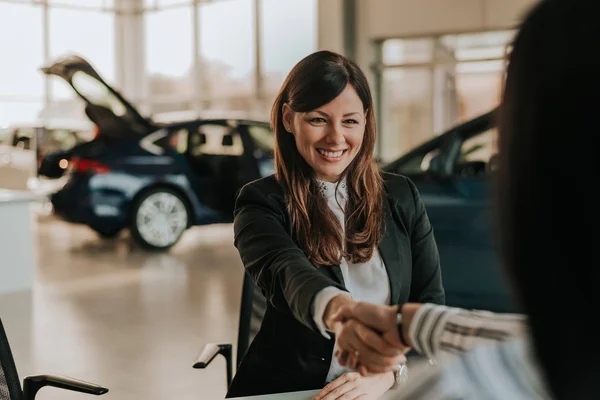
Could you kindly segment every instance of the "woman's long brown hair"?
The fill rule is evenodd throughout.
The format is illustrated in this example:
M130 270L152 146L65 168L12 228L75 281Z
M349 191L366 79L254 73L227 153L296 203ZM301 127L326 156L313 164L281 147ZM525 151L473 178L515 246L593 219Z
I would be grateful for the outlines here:
M355 263L369 260L382 238L382 220L383 182L380 171L372 156L375 144L376 130L372 98L366 77L355 63L338 54L328 51L319 51L306 57L294 67L284 82L272 108L271 123L276 136L275 157L275 174L284 191L286 204L291 218L296 241L312 263L317 266L338 265L343 257ZM344 172L348 193L345 211L345 231L344 235L337 219L319 192L313 171L297 150L293 135L285 130L283 123L283 105L287 103L294 112L308 112L329 103L343 91L348 84L353 86L362 102L366 113L366 127L362 145L356 157Z

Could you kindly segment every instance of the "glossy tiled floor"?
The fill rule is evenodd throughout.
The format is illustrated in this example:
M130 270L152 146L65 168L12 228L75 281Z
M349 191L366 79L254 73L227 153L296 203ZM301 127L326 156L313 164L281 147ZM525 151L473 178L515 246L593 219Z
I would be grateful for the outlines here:
M32 294L15 294L0 296L0 313L9 337L21 376L43 373L58 373L100 383L108 387L111 392L99 398L124 400L219 399L225 395L225 364L220 357L206 371L192 370L191 365L202 344L213 341L235 343L242 273L242 266L232 242L232 226L228 225L191 228L169 253L148 253L131 246L127 234L114 241L102 241L86 228L42 218L37 226L38 254L37 282ZM42 390L37 397L41 400L92 398L50 388Z

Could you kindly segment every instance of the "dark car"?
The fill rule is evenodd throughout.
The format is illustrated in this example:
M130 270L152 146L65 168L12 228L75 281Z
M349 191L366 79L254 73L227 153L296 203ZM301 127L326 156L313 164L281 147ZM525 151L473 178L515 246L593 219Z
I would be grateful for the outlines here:
M95 134L92 130L84 135L77 132L73 134L73 138L66 135L66 132L60 132L59 142L53 137L55 143L51 143L47 140L42 141L38 140L37 152L38 170L38 176L51 179L57 179L62 177L68 166L69 161L79 146L88 142L94 138Z
M90 142L78 145L72 150L67 171L68 181L63 188L50 196L55 214L68 221L87 225L104 237L116 236L123 228L129 228L134 239L144 247L154 249L166 249L175 244L187 228L194 225L232 222L235 193L247 182L273 173L273 135L267 122L226 116L198 119L166 124L158 123L144 117L113 88L104 81L88 62L76 55L58 60L48 67L42 69L45 73L58 76L68 82L85 103L85 113L98 127L98 134Z
M500 312L511 312L516 310L511 301L499 263L492 232L491 187L489 177L496 168L497 132L492 111L456 127L416 148L383 168L388 171L409 176L417 185L427 209L435 234L440 254L443 279L448 304L459 307L484 309Z

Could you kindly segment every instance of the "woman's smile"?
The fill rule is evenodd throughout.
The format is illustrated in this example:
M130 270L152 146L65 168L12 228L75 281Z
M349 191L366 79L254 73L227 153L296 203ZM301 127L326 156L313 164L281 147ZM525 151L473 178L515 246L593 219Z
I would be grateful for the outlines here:
M321 159L327 162L338 162L342 160L344 155L346 154L347 149L337 150L332 150L328 149L316 148L317 151L321 157Z

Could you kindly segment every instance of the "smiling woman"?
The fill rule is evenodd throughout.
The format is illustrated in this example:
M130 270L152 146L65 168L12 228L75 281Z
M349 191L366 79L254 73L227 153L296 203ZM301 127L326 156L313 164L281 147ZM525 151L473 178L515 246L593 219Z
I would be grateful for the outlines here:
M357 261L364 261L370 258L381 237L379 226L382 211L381 204L382 180L372 157L375 141L375 127L372 97L366 78L357 65L336 54L327 51L314 53L299 62L286 79L273 107L272 120L277 140L275 158L277 177L286 193L286 201L294 223L294 229L310 260L318 264L335 265L339 259L341 249L345 248L346 254ZM349 191L349 206L354 212L348 216L348 224L351 228L346 247L343 242L339 222L322 199L308 195L315 192L318 180L333 183L338 182L342 176L347 177L348 183L353 190ZM319 219L313 220L313 215L320 215Z
M296 146L299 152L315 173L318 179L335 183L357 155L363 140L365 129L366 120L361 99L352 85L348 83L341 93L329 103L319 108L306 113L294 112L287 102L283 106L283 117L286 130L294 136Z
M443 304L445 295L441 283L438 253L429 220L414 184L405 177L381 172L373 158L376 133L372 98L366 77L355 63L336 53L321 50L306 57L292 68L272 107L271 124L275 132L275 174L248 184L239 191L234 214L234 241L247 273L261 289L267 300L267 307L261 328L242 360L228 392L228 397L318 389L318 399L328 400L361 397L378 398L395 384L396 376L390 372L364 377L341 365L333 355L336 350L328 332L338 329L331 324L331 315L343 305L362 300L377 304L396 305L415 298ZM399 363L404 362L404 355L393 358Z

